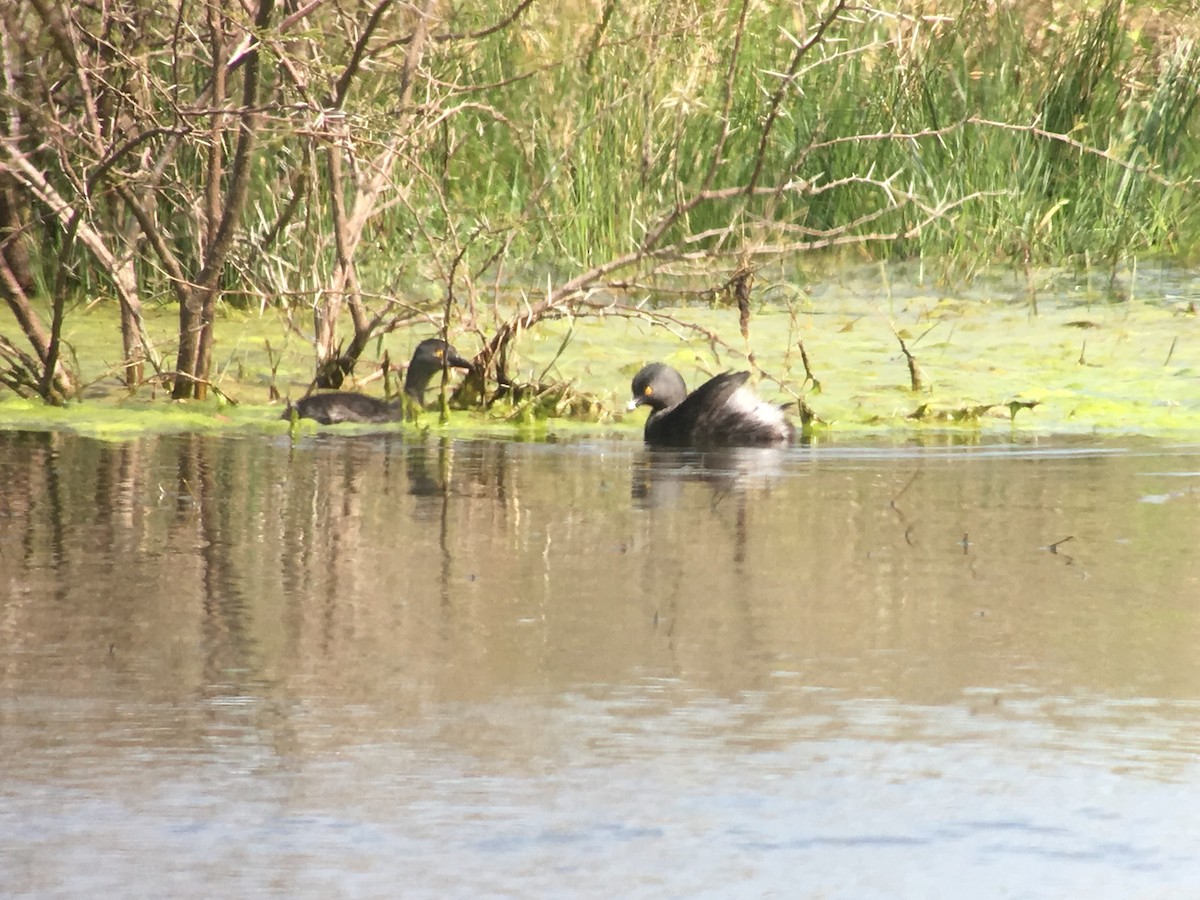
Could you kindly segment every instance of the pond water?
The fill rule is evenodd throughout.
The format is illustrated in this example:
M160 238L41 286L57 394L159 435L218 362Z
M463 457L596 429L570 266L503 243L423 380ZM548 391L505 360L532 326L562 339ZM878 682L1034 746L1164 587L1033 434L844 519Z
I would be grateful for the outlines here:
M7 894L47 897L775 896L837 898L946 897L1180 897L1200 892L1200 448L1125 440L997 440L932 434L921 440L707 454L650 452L633 440L531 444L415 438L401 433L158 437L113 444L65 434L0 432L0 882Z

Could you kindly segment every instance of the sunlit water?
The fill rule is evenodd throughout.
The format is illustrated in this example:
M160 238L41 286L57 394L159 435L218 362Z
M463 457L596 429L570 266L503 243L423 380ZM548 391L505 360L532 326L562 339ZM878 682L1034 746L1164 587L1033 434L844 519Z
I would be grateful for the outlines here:
M1200 895L1200 450L1126 441L832 445L710 455L649 453L636 443L427 442L401 435L213 438L180 435L112 445L65 435L0 433L0 894L46 897L969 897L1180 897Z

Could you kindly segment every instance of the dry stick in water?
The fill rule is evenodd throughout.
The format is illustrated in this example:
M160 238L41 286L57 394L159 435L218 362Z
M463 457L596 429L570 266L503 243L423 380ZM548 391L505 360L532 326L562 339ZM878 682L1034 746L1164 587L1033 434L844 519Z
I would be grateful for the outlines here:
M385 348L381 360L381 368L384 384L384 396L390 399L393 395L393 378L392 380L393 367L390 361L390 352Z
M732 289L739 313L739 327L744 340L749 344L750 302L750 293L754 278L754 271L744 263L738 267L729 283L729 287Z
M282 353L276 353L272 348L269 340L265 340L264 343L267 356L270 374L269 391L269 399L273 402L277 402L281 399L277 385L277 374L279 366L282 361L283 357Z
M1074 539L1074 535L1070 535L1048 545L1049 551L1054 554L1058 554L1058 548L1062 545Z
M892 328L894 334L907 361L910 377L911 390L914 392L920 392L924 387L921 370L914 356L908 348L905 342L893 325Z
M1059 548L1064 544L1074 539L1074 535L1070 535L1048 545L1047 548L1051 554L1062 557L1067 565L1073 565L1074 559L1071 555L1059 552Z
M820 392L821 388L820 383L813 374L804 344L803 339L798 339L797 343L805 373L806 382L811 383L814 392Z

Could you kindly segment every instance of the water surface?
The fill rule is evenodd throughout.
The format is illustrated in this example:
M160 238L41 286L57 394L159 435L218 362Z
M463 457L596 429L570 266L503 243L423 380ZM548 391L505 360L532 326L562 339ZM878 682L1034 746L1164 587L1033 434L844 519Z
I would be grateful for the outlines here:
M982 443L937 435L915 442L708 454L649 452L634 442L531 444L324 433L300 438L164 436L110 444L62 434L0 433L0 878L7 894L47 897L443 897L447 896L1176 897L1200 893L1200 609L1200 448L1091 440Z

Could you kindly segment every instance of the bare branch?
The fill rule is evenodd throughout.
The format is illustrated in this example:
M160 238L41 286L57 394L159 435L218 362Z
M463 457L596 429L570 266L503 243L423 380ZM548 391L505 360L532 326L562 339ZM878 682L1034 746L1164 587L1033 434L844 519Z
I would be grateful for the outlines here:
M337 80L331 103L332 107L339 109L343 106L352 81L358 72L369 41L376 31L384 14L392 4L393 0L382 0L373 10L352 50L350 58L342 73ZM424 15L418 25L418 32L423 27Z
M848 0L837 0L806 41L797 46L788 69L772 97L767 115L761 131L758 150L755 155L755 165L747 186L751 190L756 187L760 179L765 161L767 148L775 122L778 117L780 106L787 91L791 86L805 56L823 38L825 33L846 7Z
M521 0L511 13L490 26L473 32L455 33L443 33L432 35L428 39L435 43L444 43L477 40L499 32L510 26L518 18L532 5L533 0ZM415 31L410 34L382 44L376 52L381 53L394 47L407 45L425 40L425 36Z

